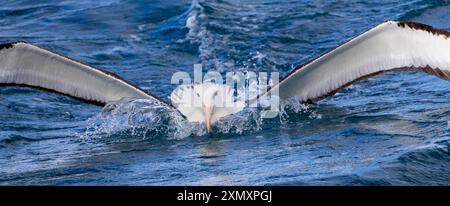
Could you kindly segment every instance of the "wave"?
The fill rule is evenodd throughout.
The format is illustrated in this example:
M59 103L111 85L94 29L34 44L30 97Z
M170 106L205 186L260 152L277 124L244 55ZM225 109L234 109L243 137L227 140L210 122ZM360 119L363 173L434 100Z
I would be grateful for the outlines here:
M437 142L430 147L421 149L419 148L404 154L381 168L370 171L366 173L360 174L345 175L318 179L307 183L309 184L316 185L395 185L399 186L416 185L440 185L444 186L450 184L450 174L448 171L450 164L450 142L446 140L442 142ZM284 185L298 185L298 182L282 183Z
M420 1L412 2L412 3L410 11L406 12L399 17L399 20L412 20L416 19L427 12L428 11L441 7L446 7L450 5L450 1L446 0L437 0L425 1Z
M260 24L255 16L256 12L252 6L239 2L230 1L226 2L222 1L211 1L193 0L186 17L186 21L185 26L188 30L186 37L183 41L187 41L198 47L198 57L203 66L209 70L215 70L221 72L246 70L250 68L257 68L269 65L265 63L270 58L263 52L251 47L248 43L255 36L250 34L255 32L258 28ZM235 38L240 36L250 39Z

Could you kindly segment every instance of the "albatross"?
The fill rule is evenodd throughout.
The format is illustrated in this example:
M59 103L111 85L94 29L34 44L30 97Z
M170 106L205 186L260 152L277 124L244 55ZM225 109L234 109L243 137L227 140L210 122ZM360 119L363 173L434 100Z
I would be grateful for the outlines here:
M280 100L296 96L301 103L313 103L333 95L340 90L357 81L388 71L404 71L409 70L425 72L450 82L450 32L434 28L424 24L412 22L387 21L359 35L329 51L297 67L275 85L258 95L258 97L266 96L274 89L278 89ZM255 98L245 102L236 102L233 98L233 88L212 83L196 83L189 85L181 85L174 90L170 96L171 102L167 102L112 73L80 62L26 42L22 41L0 45L0 85L7 85L33 87L62 94L97 105L102 105L125 98L150 99L178 110L189 122L205 122L207 129L211 133L211 125L221 118L238 112L256 100Z

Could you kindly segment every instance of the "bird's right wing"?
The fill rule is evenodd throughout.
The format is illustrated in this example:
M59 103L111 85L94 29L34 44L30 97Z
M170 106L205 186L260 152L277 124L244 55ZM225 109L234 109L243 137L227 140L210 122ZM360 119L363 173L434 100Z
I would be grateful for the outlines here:
M143 99L151 99L168 104L159 98L148 93L136 86L124 80L115 74L98 69L79 62L47 50L24 42L17 42L0 45L0 85L13 85L34 87L59 93L92 103L99 105L103 105L111 101L119 100L125 97Z
M317 58L296 68L276 85L272 87L271 93L278 89L280 98L283 99L296 96L301 102L315 102L329 96L334 94L341 89L357 81L386 71L399 70L411 70L422 71L450 81L450 32L442 30L436 29L430 26L413 22L402 22L388 21L360 35ZM268 93L264 93L259 96L263 96Z

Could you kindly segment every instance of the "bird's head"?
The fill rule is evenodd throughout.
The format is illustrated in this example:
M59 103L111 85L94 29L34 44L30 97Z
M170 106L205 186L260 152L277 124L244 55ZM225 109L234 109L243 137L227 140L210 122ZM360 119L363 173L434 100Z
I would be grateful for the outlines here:
M245 103L234 100L234 90L229 86L211 83L205 83L199 84L182 85L176 88L172 93L170 97L173 105L186 117L188 121L195 122L205 122L208 132L211 132L213 123L223 117L240 111L245 107Z

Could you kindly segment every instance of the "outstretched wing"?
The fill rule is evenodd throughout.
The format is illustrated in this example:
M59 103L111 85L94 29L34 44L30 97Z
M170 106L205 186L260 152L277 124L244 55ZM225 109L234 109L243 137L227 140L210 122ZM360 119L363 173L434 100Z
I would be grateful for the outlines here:
M152 99L166 103L157 97L150 94L112 73L101 70L87 65L39 47L23 42L17 42L0 45L0 84L7 85L14 85L34 87L59 93L92 103L99 105L103 105L111 101L115 101L125 97L145 99Z
M296 68L276 85L271 88L279 89L279 95L281 99L296 96L302 102L314 102L335 94L339 90L351 84L356 81L387 71L396 70L413 70L422 71L450 81L450 33L446 31L435 29L427 25L411 22L400 22L388 21L362 34L321 56L307 63Z

